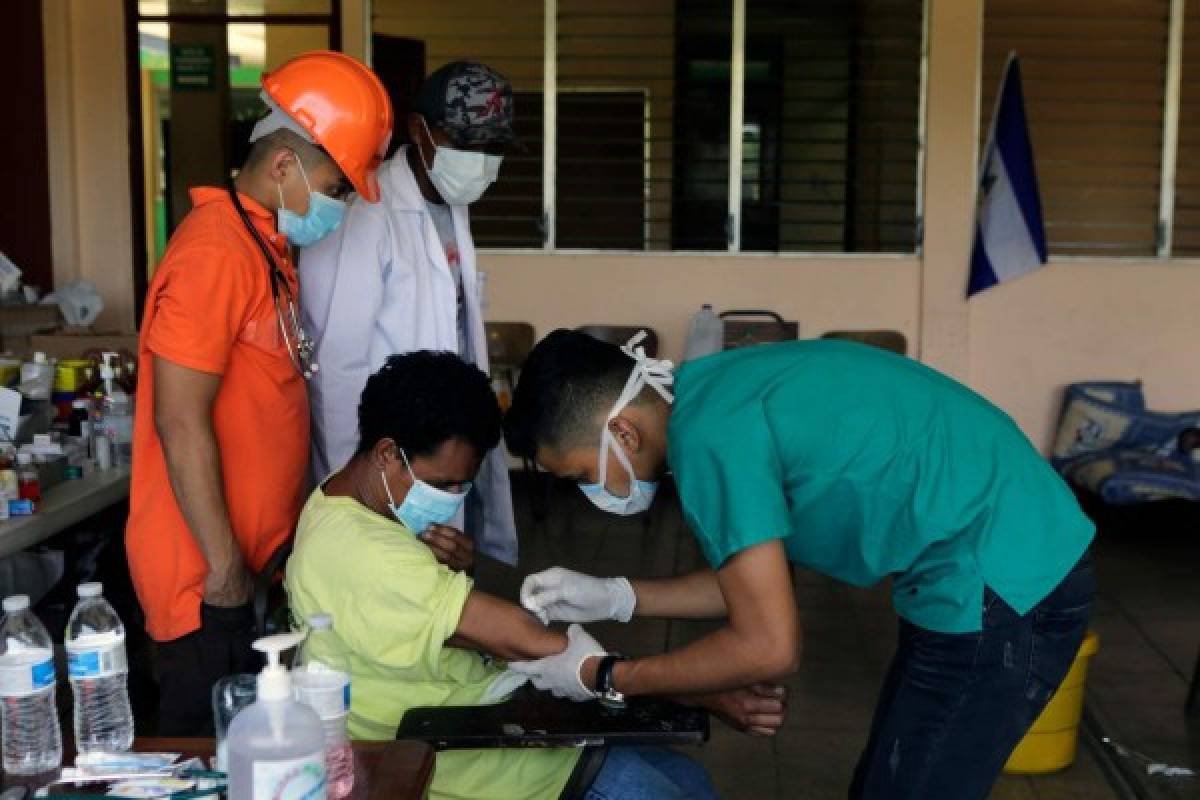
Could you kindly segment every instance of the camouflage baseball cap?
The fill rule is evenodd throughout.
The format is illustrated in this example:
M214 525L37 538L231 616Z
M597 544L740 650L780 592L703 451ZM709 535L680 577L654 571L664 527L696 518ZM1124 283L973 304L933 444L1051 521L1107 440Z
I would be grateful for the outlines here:
M484 64L476 62L456 61L442 66L427 77L417 98L416 110L423 115L429 124L441 127L457 147L494 144L508 144L516 141L513 129L513 96L510 82L502 75Z

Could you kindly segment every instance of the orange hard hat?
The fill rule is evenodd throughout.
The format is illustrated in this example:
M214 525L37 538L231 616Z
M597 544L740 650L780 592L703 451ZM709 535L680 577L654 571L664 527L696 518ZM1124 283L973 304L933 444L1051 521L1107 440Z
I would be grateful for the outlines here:
M366 66L352 57L334 51L313 51L298 55L262 77L263 88L280 109L301 125L332 158L360 195L370 202L378 202L379 192L376 172L388 148L393 128L393 113L387 93L377 76Z

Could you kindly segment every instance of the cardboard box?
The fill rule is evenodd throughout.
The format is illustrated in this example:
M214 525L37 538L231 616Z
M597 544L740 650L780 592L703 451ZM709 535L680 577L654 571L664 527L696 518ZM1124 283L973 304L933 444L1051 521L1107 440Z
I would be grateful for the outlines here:
M80 333L59 331L51 334L37 334L30 337L30 350L45 352L49 357L59 359L81 359L86 351L99 351L126 352L136 360L139 339L136 334L102 333Z
M53 331L60 323L58 306L20 305L0 305L0 351L6 351L21 359L29 354L31 336L39 332Z

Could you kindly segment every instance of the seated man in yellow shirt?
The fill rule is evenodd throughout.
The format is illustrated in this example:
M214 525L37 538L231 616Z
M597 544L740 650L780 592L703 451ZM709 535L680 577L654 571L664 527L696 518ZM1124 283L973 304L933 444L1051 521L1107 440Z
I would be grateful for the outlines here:
M422 351L392 357L366 384L359 407L360 446L352 460L311 495L300 517L293 554L286 567L286 586L294 621L322 611L332 614L335 629L327 642L342 651L325 655L347 663L352 683L349 731L354 739L391 740L405 711L412 707L480 705L502 701L522 679L486 657L503 661L536 659L563 651L568 637L544 626L520 607L475 589L464 569L473 562L469 539L446 525L459 511L483 457L501 438L500 412L485 375L453 354ZM715 798L705 770L686 756L665 748L613 747L599 766L575 749L511 749L446 751L439 753L432 788L433 798L559 798L567 787L578 797ZM783 721L783 698L765 687L695 699L744 729L772 733Z

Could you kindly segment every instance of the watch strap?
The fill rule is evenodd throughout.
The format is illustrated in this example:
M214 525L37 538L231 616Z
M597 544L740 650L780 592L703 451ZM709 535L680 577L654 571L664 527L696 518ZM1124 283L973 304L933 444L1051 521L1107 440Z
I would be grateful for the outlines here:
M614 690L613 681L613 676L615 665L618 661L626 660L625 656L615 653L611 653L604 656L600 661L597 667L595 686L595 691L598 695L605 694Z

